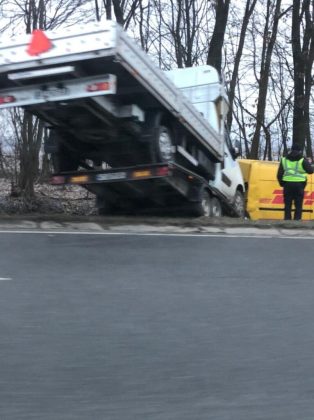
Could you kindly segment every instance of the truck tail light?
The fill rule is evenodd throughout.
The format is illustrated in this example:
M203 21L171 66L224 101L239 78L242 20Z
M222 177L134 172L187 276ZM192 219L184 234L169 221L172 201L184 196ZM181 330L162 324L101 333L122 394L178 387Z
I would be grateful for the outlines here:
M109 82L97 82L95 83L94 83L87 85L86 90L89 92L105 91L110 90L110 86Z
M50 179L50 184L55 185L61 185L65 183L65 177L63 176L52 176Z
M157 176L167 176L169 174L169 170L168 166L164 166L157 168L156 173Z
M86 175L75 175L70 177L70 182L74 184L83 184L88 182L89 181L89 177Z
M16 98L15 97L10 95L5 95L7 96L0 96L0 105L3 105L8 103L12 103L16 101Z
M151 170L147 169L143 170L136 170L132 172L132 177L136 179L142 178L146 178L151 176L152 174Z

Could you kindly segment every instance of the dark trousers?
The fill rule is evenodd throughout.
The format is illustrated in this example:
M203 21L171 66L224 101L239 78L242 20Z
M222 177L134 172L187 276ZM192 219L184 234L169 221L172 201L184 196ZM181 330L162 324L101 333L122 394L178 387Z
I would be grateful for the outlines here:
M285 203L284 218L286 220L291 220L291 215L292 203L295 207L294 220L301 220L302 216L303 200L304 195L305 183L303 182L285 182L283 192L284 190L284 205Z

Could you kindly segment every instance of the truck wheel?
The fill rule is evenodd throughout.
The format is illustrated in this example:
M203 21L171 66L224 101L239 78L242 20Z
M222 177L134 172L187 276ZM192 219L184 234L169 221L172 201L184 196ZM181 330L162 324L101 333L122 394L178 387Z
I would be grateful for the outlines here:
M221 203L217 197L212 197L211 200L211 216L217 218L222 216L222 208Z
M212 214L212 206L211 201L212 199L209 193L209 192L204 189L203 189L201 193L201 201L199 201L195 203L193 203L192 208L192 213L197 217L202 217L202 216L206 217L210 217Z
M234 210L235 216L242 218L246 217L245 216L245 201L243 193L241 191L237 190L235 195L234 202Z
M116 213L116 210L114 205L110 202L106 201L102 201L101 206L97 205L97 200L96 203L97 212L99 216L103 216L112 215Z
M111 201L103 196L101 195L96 195L96 207L98 215L101 216L110 215L114 213L114 207Z
M59 148L61 149L57 152L51 154L52 163L54 171L57 172L76 171L79 165L79 159L68 151L68 150L64 148Z
M152 151L153 159L158 162L170 162L173 158L173 140L171 131L165 126L162 125L157 128L155 138L152 145Z

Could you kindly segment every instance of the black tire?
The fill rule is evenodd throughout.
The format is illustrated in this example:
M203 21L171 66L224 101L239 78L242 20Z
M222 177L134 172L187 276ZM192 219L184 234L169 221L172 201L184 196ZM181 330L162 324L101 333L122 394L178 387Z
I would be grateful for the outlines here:
M51 159L54 171L57 172L76 171L80 163L79 142L73 135L54 129L52 129L50 135L45 145L46 152L51 154ZM73 144L76 147L72 147Z
M196 202L192 204L192 214L197 217L211 217L211 211L212 207L211 202L212 198L207 190L203 189L202 190L200 196L201 200Z
M218 217L222 217L222 206L220 200L216 197L212 197L211 200L211 217L218 218Z
M111 215L113 213L106 208L104 207L101 208L98 208L97 211L98 215L101 216Z
M98 210L98 215L115 215L113 214L122 215L133 215L137 213L137 205L131 201L123 199L121 200L117 199L113 200L108 198L104 198L103 196L98 196L100 197L96 197L96 206Z
M152 158L154 162L168 162L174 160L174 154L173 150L174 146L173 136L171 131L167 126L161 125L155 129L155 133L153 137L151 146L152 154Z
M78 155L74 152L70 151L65 145L61 144L59 146L59 150L51 155L53 167L55 172L59 172L74 171L78 169L79 163L80 161Z
M98 215L100 216L113 215L115 212L114 206L108 201L106 201L102 199L100 203L99 201L97 205L96 203Z
M234 208L234 216L242 218L244 218L246 213L245 206L245 200L244 195L241 191L237 190L235 195L233 204Z

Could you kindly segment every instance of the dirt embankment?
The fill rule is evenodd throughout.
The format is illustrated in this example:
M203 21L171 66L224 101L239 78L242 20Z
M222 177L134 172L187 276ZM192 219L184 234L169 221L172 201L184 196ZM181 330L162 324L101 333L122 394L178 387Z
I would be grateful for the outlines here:
M95 199L93 195L82 188L78 186L52 186L48 184L37 184L35 187L36 198L30 202L25 203L25 201L12 187L10 181L4 179L0 179L0 215L27 215L29 216L35 213L45 215L54 215L91 216L97 214L95 206Z
M170 225L183 227L224 226L254 227L267 228L279 227L292 229L296 228L301 229L314 229L314 222L308 221L289 222L264 220L254 221L247 219L229 218L225 217L219 218L208 218L204 217L196 218L162 214L154 215L140 214L129 216L125 215L113 216L98 216L94 195L88 192L81 187L77 186L52 186L48 184L37 184L35 187L36 198L30 203L25 203L22 197L12 192L11 182L4 179L0 179L0 218L5 219L11 219L22 218L42 220L79 221L94 221L102 224L115 225L128 223L129 224L146 224L158 226Z

